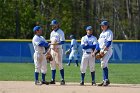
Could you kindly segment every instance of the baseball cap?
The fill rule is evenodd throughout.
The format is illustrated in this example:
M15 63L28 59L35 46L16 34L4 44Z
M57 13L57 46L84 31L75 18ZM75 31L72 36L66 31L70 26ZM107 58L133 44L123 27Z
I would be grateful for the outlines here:
M58 24L57 20L52 20L50 25L54 25Z
M92 26L88 26L87 25L86 30L91 30L92 28Z
M108 21L102 21L100 25L103 26L109 26L109 25Z
M36 26L33 28L33 32L34 32L41 29L41 27L40 26Z
M72 39L76 37L74 35L70 35L71 40Z

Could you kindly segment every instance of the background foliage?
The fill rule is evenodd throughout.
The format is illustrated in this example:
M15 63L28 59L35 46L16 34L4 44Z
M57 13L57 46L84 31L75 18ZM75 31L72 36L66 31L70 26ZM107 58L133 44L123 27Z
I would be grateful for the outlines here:
M108 20L110 23L110 27L114 33L114 39L140 39L140 35L139 37L140 31L140 0L0 0L0 39L12 39L16 38L21 39L31 39L33 36L32 28L36 25L39 25L43 27L45 39L49 39L50 32L51 30L50 23L52 19L56 19L60 22L62 30L63 30L66 35L66 39L69 39L69 35L72 34L76 35L77 39L81 39L81 37L85 34L84 27L88 25L92 25L94 28L94 32L93 34L98 37L101 31L100 32L100 27L99 25L101 20Z

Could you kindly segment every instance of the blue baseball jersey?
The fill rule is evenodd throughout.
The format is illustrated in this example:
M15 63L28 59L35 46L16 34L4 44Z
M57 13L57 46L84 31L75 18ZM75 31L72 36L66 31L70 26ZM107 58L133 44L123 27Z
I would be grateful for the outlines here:
M77 50L78 48L78 44L76 40L77 39L72 39L71 42L72 49L71 47L72 50Z
M55 39L57 43L60 43L61 41L65 41L65 37L64 32L60 29L59 29L56 31L53 30L50 35L50 40L52 43L53 39ZM62 48L62 45L57 45L57 48ZM52 47L52 46L51 45L51 47Z
M98 40L99 46L101 49L105 47L107 42L110 41L114 40L113 39L113 34L111 30L109 29L105 30L107 31L102 31L102 33L100 35ZM109 46L112 47L112 44Z
M42 36L35 35L32 40L33 45L35 52L42 53L46 52L45 51L45 47L40 47L39 45L42 41L47 43L44 37Z
M94 45L98 44L97 38L94 36L93 35L89 37L86 35L82 37L81 41L81 45ZM89 49L83 49L83 53L88 52L93 52L93 49L91 48L87 48Z

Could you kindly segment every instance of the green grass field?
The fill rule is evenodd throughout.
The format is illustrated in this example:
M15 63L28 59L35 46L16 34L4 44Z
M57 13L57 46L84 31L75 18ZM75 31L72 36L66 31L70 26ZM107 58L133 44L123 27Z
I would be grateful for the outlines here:
M34 81L34 64L32 63L0 63L0 80L3 81ZM111 83L115 83L130 84L140 84L140 64L109 64L109 76ZM72 63L70 67L65 65L64 63L65 74L65 78L66 82L80 82L80 67L75 67ZM101 82L102 78L102 71L100 67L100 64L96 64L96 82ZM89 68L88 67L85 77L85 82L91 82L91 78L89 70ZM48 65L48 70L46 80L49 81L51 80L51 72L49 64ZM60 81L60 76L59 71L57 68L56 77L56 81Z

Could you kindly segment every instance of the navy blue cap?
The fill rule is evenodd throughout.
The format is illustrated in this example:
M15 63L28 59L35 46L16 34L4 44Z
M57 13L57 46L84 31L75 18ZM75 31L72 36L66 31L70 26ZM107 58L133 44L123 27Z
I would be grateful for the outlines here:
M109 25L108 21L102 21L100 25L103 26L109 26Z
M52 20L50 25L54 25L58 24L57 20Z
M74 35L70 35L70 38L73 39L76 37Z
M87 25L86 30L91 30L92 28L92 26L88 26Z
M33 28L33 32L34 32L41 29L41 27L40 26L36 26Z

